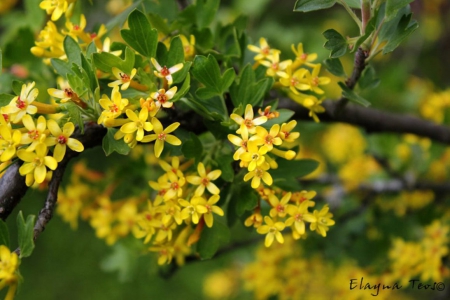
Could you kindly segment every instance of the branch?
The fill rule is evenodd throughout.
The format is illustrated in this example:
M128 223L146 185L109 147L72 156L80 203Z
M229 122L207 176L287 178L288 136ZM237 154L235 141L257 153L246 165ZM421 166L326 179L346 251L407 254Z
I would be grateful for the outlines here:
M328 122L341 122L351 124L365 129L367 133L375 133L384 132L405 134L410 133L418 136L427 137L435 141L445 144L450 144L450 128L446 126L441 125L409 115L405 115L382 111L377 109L358 106L350 103L338 111L339 102L330 100L325 100L322 105L325 107L325 112L319 115L321 121ZM295 112L293 119L312 120L308 115L309 111L287 98L281 99L279 107L291 109Z
M187 0L177 0L177 3L180 10L183 10L189 5Z

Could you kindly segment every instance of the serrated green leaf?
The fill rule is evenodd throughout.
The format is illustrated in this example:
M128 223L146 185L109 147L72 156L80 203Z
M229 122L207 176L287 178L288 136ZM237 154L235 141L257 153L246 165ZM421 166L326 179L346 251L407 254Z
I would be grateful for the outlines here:
M366 107L370 106L372 104L371 103L367 101L367 100L360 96L354 91L349 88L342 82L338 82L338 83L342 90L342 95L343 97L348 99L353 102L357 103Z
M373 67L369 65L364 70L358 82L360 89L370 89L375 88L379 85L380 81L380 79L376 77L375 71Z
M150 23L146 16L142 12L135 10L128 16L128 21L129 29L122 29L121 34L122 38L134 49L141 54L147 57L155 57L158 40L158 34L156 30L152 28Z
M383 54L385 54L391 52L405 39L414 31L418 28L418 24L415 20L411 20L412 16L412 14L407 14L409 15L403 15L398 24L396 29L393 33L389 39L388 43L384 46L383 50Z
M111 72L112 67L116 67L120 69L122 68L122 65L123 61L118 57L110 53L104 52L100 53L94 53L93 56L94 63L97 68L104 72L111 73L112 71Z
M336 2L336 0L297 0L294 6L294 11L306 12L318 10L325 9L332 7Z
M15 96L14 95L6 94L0 94L0 107L3 107L8 105Z
M197 163L200 159L202 155L203 150L203 146L199 138L194 134L190 132L189 135L190 138L182 144L182 151L184 156L189 159L190 158L194 158Z
M257 194L253 188L251 188L251 186L247 184L242 184L241 186L237 188L235 193L233 197L236 198L235 209L235 211L238 216L242 216L245 212L246 211L250 211L257 207L259 198Z
M196 3L196 8L197 24L199 28L203 28L209 26L216 16L217 11L219 7L220 1L221 0L198 0Z
M201 259L208 259L212 258L217 251L223 246L229 242L231 236L229 228L225 225L216 220L215 220L211 229L205 226L202 232L201 237L199 241L197 246L197 250L199 254Z
M11 87L14 93L14 94L19 95L20 95L21 90L22 92L22 87L25 83L23 81L17 80L13 80L12 84L11 82Z
M324 59L323 63L327 70L332 74L339 77L344 77L348 76L346 75L341 62L340 62L339 58L329 58L325 60Z
M206 87L199 88L196 93L199 98L203 99L207 99L213 96L223 94L225 91L231 84L234 79L235 75L234 70L231 68L224 72L223 76L221 76L220 69L217 61L211 54L207 57L199 55L195 57L193 65L191 71L195 78L202 83Z
M34 235L35 215L28 215L25 222L22 211L20 211L17 216L18 241L20 249L20 256L21 258L30 256L33 251L35 246L34 241Z
M10 236L8 228L6 224L3 220L0 220L0 245L4 245L9 248L10 246Z
M323 34L327 41L324 45L325 48L331 51L330 56L330 58L336 58L341 56L345 54L347 50L347 42L344 37L335 30L333 29L327 29Z
M102 144L102 146L106 156L108 156L114 152L116 152L122 155L128 155L131 149L124 141L123 139L117 140L114 139L114 135L119 130L115 128L108 128L107 133L103 139Z
M77 41L74 40L71 36L67 35L64 39L63 43L64 49L68 59L69 63L73 64L73 63L79 66L81 66L81 50L80 46Z
M213 120L211 114L208 110L204 105L203 103L196 99L191 95L190 95L186 98L180 98L179 100L185 104L190 108L196 112L198 114L208 120Z
M410 3L414 1L412 0L387 0L386 3L386 9L385 13L386 21L390 21L391 20L397 15L398 11L404 7L405 7Z
M273 179L284 179L299 178L307 175L311 173L319 166L319 162L315 160L311 159L289 160L281 159L277 161L278 165L277 169L270 170L270 174L272 175Z
M229 182L233 182L234 176L234 172L232 162L233 164L233 155L231 154L222 154L217 157L216 161L218 162L220 170L222 171L221 178L226 181Z

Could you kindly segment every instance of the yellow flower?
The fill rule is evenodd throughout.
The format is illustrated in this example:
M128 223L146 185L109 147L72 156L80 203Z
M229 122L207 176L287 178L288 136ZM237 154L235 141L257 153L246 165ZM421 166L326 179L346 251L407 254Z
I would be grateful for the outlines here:
M264 145L261 148L265 149L262 151L268 152L272 150L273 149L273 145L281 145L282 141L280 137L278 137L278 135L280 130L280 126L279 124L275 124L271 127L269 133L264 127L258 126L256 128L256 136L255 136L250 139L255 138L260 143Z
M169 68L165 66L161 67L159 63L153 58L151 58L151 61L153 65L156 69L154 72L155 76L166 79L168 83L169 86L173 83L173 79L172 75L183 68L183 63L180 63L173 66Z
M173 173L166 173L167 175L167 181L161 185L165 191L163 198L166 200L172 199L177 197L181 197L183 193L183 188L181 188L185 185L185 181L186 181L184 177L179 177Z
M244 223L244 225L248 227L252 226L255 228L256 228L260 227L263 221L263 218L259 210L258 211L254 213L247 218Z
M286 72L287 67L292 64L292 60L287 60L280 62L279 59L279 52L275 52L269 57L270 61L260 61L261 64L267 67L266 75L273 77L278 76L278 77L287 78L288 76Z
M270 59L271 55L272 55L277 52L279 53L280 51L275 49L271 49L269 45L268 44L266 39L261 37L259 41L260 48L254 45L249 45L247 46L250 51L257 53L257 54L254 58L254 60L259 61L265 59Z
M81 152L85 149L82 143L75 139L70 137L73 133L75 129L73 122L68 122L64 125L62 130L54 119L50 119L47 123L48 128L52 135L52 137L47 137L46 142L45 140L47 146L51 146L55 145L54 152L54 156L57 162L60 162L63 158L65 154L67 146L72 150L77 152Z
M144 131L150 131L153 129L153 125L149 122L147 122L148 118L148 112L146 108L142 108L138 117L132 110L128 109L126 110L126 114L131 121L131 122L125 124L121 126L120 131L126 134L130 134L136 132L136 140L141 141L144 136Z
M267 185L272 185L273 181L272 177L271 176L267 171L269 168L269 164L264 162L261 166L257 166L253 171L251 171L244 176L244 181L252 180L251 184L252 188L256 189L260 186L261 182L261 178Z
M297 70L293 73L292 74L293 70L291 65L286 68L286 72L287 76L279 80L282 85L290 88L290 89L293 93L298 95L299 94L298 90L303 91L303 90L307 90L311 87L307 84L302 82L308 71L307 69L302 68Z
M36 124L30 115L25 115L22 119L23 124L28 131L27 133L22 135L21 140L21 144L31 144L27 149L27 151L34 151L37 145L43 142L43 140L46 137L45 132L47 126L45 117L41 115L38 119Z
M311 223L310 225L310 229L320 234L324 237L326 237L326 233L329 229L329 226L335 225L335 221L331 219L333 215L329 213L329 209L328 205L325 205L321 210L320 212L316 210L314 210L313 214L308 213L303 216L303 219Z
M251 171L255 170L255 168L262 165L265 161L265 156L263 156L267 153L267 149L263 147L258 148L258 141L252 140L250 140L247 145L248 152L241 154L240 159L245 162L249 163L248 166L248 170Z
M230 116L240 127L236 132L236 133L240 134L244 131L248 131L248 133L254 134L256 130L256 125L260 125L266 122L267 121L267 117L265 116L261 116L254 119L253 107L249 104L248 103L245 109L244 118L236 114L231 114Z
M266 234L265 243L265 247L270 247L274 240L275 238L280 244L284 244L284 239L281 233L281 231L285 229L285 224L282 222L276 222L276 223L268 216L264 216L264 220L267 225L263 225L257 228L257 232L260 234Z
M289 97L296 102L302 105L309 110L309 116L313 118L315 122L320 122L319 117L318 119L317 113L322 113L326 110L325 109L321 104L322 104L323 99L320 100L316 97L312 95L298 95L291 93L289 93Z
M107 95L103 95L99 102L101 106L104 110L102 111L101 115L98 120L98 124L104 124L109 119L114 119L121 115L124 109L128 104L128 99L122 98L121 94L120 94L118 86L115 86L112 91L111 96L112 100L111 101Z
M10 286L6 295L4 299L10 300L14 298L17 287L18 279L18 269L20 262L19 258L15 252L11 252L5 245L0 245L0 290L6 285Z
M239 160L241 155L246 152L248 151L247 145L248 143L248 131L244 130L241 134L242 138L239 137L231 134L228 135L228 140L235 145L239 147L235 152L233 155L233 159L235 160Z
M310 90L318 94L323 94L324 92L323 90L319 88L319 85L325 85L330 83L331 79L327 77L318 77L318 76L320 72L321 65L319 64L313 68L313 70L311 74L308 69L305 74L305 79L301 80L301 82L305 84L305 86L300 86L299 89L302 90Z
M77 0L45 0L40 3L40 8L46 10L46 12L49 16L51 13L51 20L53 21L57 21L62 15L64 13L70 9L69 5L70 6L73 6L73 3Z
M1 125L0 128L0 162L4 162L8 161L15 156L17 147L21 141L21 132L18 130L13 130L7 125Z
M189 202L183 199L178 199L179 204L183 207L184 207L181 211L181 218L184 220L191 218L191 219L194 224L198 224L200 217L202 213L198 211L199 203L200 205L203 199L204 202L204 199L200 197L193 197ZM202 208L200 208L203 212Z
M210 181L216 180L222 174L221 170L215 170L207 173L205 169L204 165L201 161L197 167L197 171L200 176L187 176L186 179L188 182L194 185L199 185L195 191L195 196L200 196L204 194L205 188L212 194L216 195L220 193L220 191L217 186Z
M146 108L148 111L150 116L153 117L156 115L159 110L159 106L158 108L153 98L148 97L147 99L142 98L141 97L139 101L140 103L140 107L142 108Z
M164 130L161 123L156 117L152 117L151 121L155 134L145 135L141 141L144 143L150 142L156 139L154 150L156 158L160 156L163 150L164 146L164 142L174 145L181 145L181 141L175 136L168 133L170 133L177 129L180 123L176 122L170 125Z
M86 20L85 16L81 13L79 24L73 24L68 18L66 21L65 25L68 30L69 31L63 30L62 29L62 33L70 36L76 40L78 37L85 41L88 36L89 36L84 30L86 26Z
M292 193L288 192L290 193L286 193L279 201L278 197L273 194L271 194L267 197L269 197L269 201L272 206L272 208L270 211L270 216L273 218L277 217L275 216L281 217L285 217L287 213L288 203L291 197Z
M118 80L112 82L107 85L110 87L115 87L122 84L121 89L122 90L126 90L130 86L132 79L136 74L137 71L134 67L129 75L127 74L115 67L112 67L112 72L113 74Z
M282 140L286 142L294 142L300 135L300 133L298 132L291 132L295 127L297 124L298 123L294 120L293 120L288 123L283 123L280 130L279 135Z
M178 157L177 156L173 156L172 159L171 165L170 165L165 161L160 159L158 162L163 170L167 172L172 172L178 176L179 177L184 177L183 173L180 169L180 162Z
M42 183L45 179L47 172L46 166L47 167L52 170L55 170L57 166L57 162L56 159L50 156L47 156L48 150L47 146L41 143L36 146L36 152L32 152L28 151L22 149L17 151L17 156L25 162L20 168L19 171L22 176L29 174L33 174L35 182L38 183Z
M223 210L219 207L214 205L215 204L219 201L220 197L219 195L212 195L207 202L204 198L200 198L203 200L199 200L200 204L198 205L197 206L197 211L203 215L207 227L211 228L213 225L213 216L212 214L213 212L218 215L223 216L224 214Z
M299 43L296 49L294 44L290 45L292 50L296 56L296 58L294 62L295 67L298 67L304 64L310 67L314 67L315 65L311 63L313 61L318 58L316 53L314 53L308 54L303 51L303 44Z
M180 37L183 46L184 52L185 60L192 60L195 54L195 41L196 43L195 37L194 35L190 35L190 39L188 40L185 36L181 34Z
M16 123L20 122L25 114L35 114L37 111L37 107L31 104L37 97L39 92L37 88L32 88L35 86L35 82L27 84L23 84L20 95L13 98L10 103L6 106L1 108L1 112L10 116L12 122Z
M65 36L60 34L56 26L52 21L48 21L45 28L41 30L35 43L36 46L31 48L30 50L32 54L38 57L50 58L59 57L65 56L65 52L64 50L63 43Z
M305 221L303 217L307 212L308 214L308 208L311 202L312 201L306 200L308 201L303 201L300 205L296 206L292 205L287 208L287 211L290 216L286 221L286 226L292 226L292 231L294 239L298 239L303 235L305 234Z
M162 245L160 246L150 247L149 250L154 252L158 252L159 256L158 259L158 265L169 264L171 263L173 256L174 251L174 247L170 245Z
M165 89L161 89L156 92L155 92L150 95L155 101L156 99L155 104L158 110L162 107L166 108L170 108L173 106L173 102L169 102L174 96L177 90L177 89L176 85L170 89L166 91Z

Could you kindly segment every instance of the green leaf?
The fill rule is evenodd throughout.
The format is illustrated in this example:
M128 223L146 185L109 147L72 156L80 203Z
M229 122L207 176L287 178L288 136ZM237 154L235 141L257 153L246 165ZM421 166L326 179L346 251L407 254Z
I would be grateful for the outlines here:
M195 57L192 69L191 71L195 78L201 82L206 87L199 88L196 92L197 96L202 99L207 99L217 95L222 95L225 91L232 83L235 77L234 69L232 68L227 69L221 77L221 75L219 66L217 61L211 54L207 57L199 55Z
M233 163L233 156L230 152L230 154L222 154L217 157L216 161L218 162L220 170L222 171L221 178L226 181L229 182L233 182L234 176L234 171L232 163Z
M13 92L17 95L20 95L22 88L22 87L24 84L25 83L19 80L13 80L12 83L12 88Z
M21 258L30 256L33 251L35 246L34 241L34 235L35 215L28 215L25 222L22 211L20 211L17 216L18 239L18 243L20 248L20 256Z
M356 9L361 9L361 0L344 0L349 7Z
M67 35L64 40L63 43L65 52L68 58L69 63L71 64L75 64L79 66L81 66L81 49L77 41L75 41L71 36Z
M365 69L362 74L361 77L358 82L360 89L370 89L375 88L379 85L380 81L380 79L376 77L375 71L373 67L369 65Z
M294 111L287 109L285 109L282 108L277 110L278 114L279 112L279 116L276 118L271 119L261 125L263 127L267 129L270 129L273 125L277 124L281 124L286 122L294 115Z
M9 248L10 246L10 236L8 228L6 224L3 220L0 220L0 245L4 245Z
M53 67L55 68L56 72L64 78L67 78L68 73L69 74L73 74L72 68L70 63L57 58L53 58L50 60Z
M168 24L166 23L168 22L159 15L154 13L149 13L149 19L152 26L154 28L159 32L163 33L165 35L169 35L171 31Z
M347 50L347 42L344 37L335 30L333 29L327 29L323 34L327 41L324 45L325 48L331 51L330 56L330 58L336 58L341 56L345 54Z
M188 92L189 92L190 86L190 74L188 73L182 85L177 91L173 98L172 97L171 102L176 102Z
M339 85L342 89L342 95L343 97L348 99L353 102L357 103L366 107L370 106L372 104L371 103L367 101L367 100L360 96L354 91L349 88L342 82L338 82Z
M348 76L346 75L341 62L340 62L339 58L329 58L325 60L324 59L323 63L327 70L332 74L339 77L344 77Z
M3 107L8 105L15 96L14 95L6 94L0 94L0 107Z
M3 60L2 50L0 47L0 73L1 75L3 68L3 64L2 66L3 63L2 58Z
M197 246L197 250L199 254L201 259L208 259L212 258L217 251L223 246L229 242L231 236L229 228L225 225L221 223L214 219L213 227L209 228L205 226L202 232L201 237L199 241Z
M129 29L122 29L121 34L122 38L134 49L141 54L147 57L155 57L158 40L158 34L156 30L152 28L150 23L145 15L141 11L135 10L128 16L128 21Z
M230 88L230 93L231 99L235 107L239 106L241 103L244 108L247 104L251 104L253 106L258 106L261 102L265 93L272 87L273 83L273 78L265 78L255 82L256 79L254 71L251 65L247 64L242 70L238 79L238 84L236 81Z
M414 31L418 28L418 24L415 20L411 20L412 16L412 14L407 14L409 15L403 15L398 24L396 29L393 33L389 39L388 43L384 46L383 50L383 54L385 54L391 52L405 39Z
M200 140L194 133L190 132L189 135L189 140L188 140L182 144L182 149L181 149L184 156L189 159L194 157L196 162L200 161L200 159L202 155L203 150L203 146Z
M208 27L214 19L218 10L220 2L220 0L197 0L196 5L197 26L200 28Z
M397 14L399 10L406 6L410 3L414 1L412 0L387 0L386 3L386 9L385 13L386 21L389 21L393 19Z
M115 128L108 128L107 133L103 139L102 144L102 146L106 156L108 156L114 152L116 152L123 155L127 155L130 152L131 148L125 143L123 139L117 140L114 139L114 135L119 130Z
M379 10L377 10L374 15L373 15L369 21L366 26L364 35L360 36L355 43L352 48L351 52L355 52L367 39L376 28L377 21L377 17ZM367 50L369 49L365 49L363 50Z
M123 60L119 57L107 52L97 53L93 54L94 63L97 68L104 72L111 73L112 71L112 67L115 67L126 73L130 73L134 66L135 60L135 54L130 48L126 47L125 52L125 59Z
M234 196L236 200L235 207L236 213L238 216L242 216L245 212L246 211L250 211L257 207L259 198L255 190L248 184L243 184L241 185L236 190L236 194L235 192Z
M336 0L297 0L294 7L294 11L306 12L318 10L325 9L332 7L336 2Z
M84 124L83 119L81 115L81 110L76 104L69 102L66 103L61 105L63 111L67 111L68 118L68 122L69 121L73 123L79 127L82 133L84 133Z
M105 26L108 31L110 31L114 28L118 27L122 27L130 13L137 7L142 4L142 1L137 1L128 7L122 12L110 20Z
M277 161L278 165L277 169L270 170L270 174L272 175L273 179L285 179L283 180L294 178L299 178L307 175L311 173L319 166L319 162L315 160L311 159L289 160L281 159Z
M132 248L124 246L123 244L117 243L113 246L112 253L108 255L101 261L100 265L103 270L107 272L117 272L119 281L124 282L130 281L133 277L134 272L136 268L138 260L137 259L136 253Z

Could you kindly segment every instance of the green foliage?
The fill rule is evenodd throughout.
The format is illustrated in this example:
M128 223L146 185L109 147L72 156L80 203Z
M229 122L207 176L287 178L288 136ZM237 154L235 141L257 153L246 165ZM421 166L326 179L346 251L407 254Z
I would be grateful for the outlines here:
M131 148L125 143L123 139L118 140L114 139L114 135L119 130L115 128L108 128L107 133L103 139L102 144L103 149L106 156L108 156L114 152L116 152L123 155L127 155L130 152Z
M251 211L257 207L259 198L257 193L249 185L245 184L241 184L234 188L233 191L232 199L230 202L229 209L234 207L234 211L229 212L231 213L235 213L239 216L241 216L247 211Z
M0 106L7 106L15 96L14 95L4 94L0 94Z
M391 20L397 15L398 11L405 7L410 3L414 1L412 0L387 0L386 3L386 11L385 15L386 17L386 21L390 21Z
M340 58L331 58L324 60L323 63L327 70L332 74L339 77L344 77L348 76L346 75L341 62L339 59Z
M75 64L80 67L81 67L81 50L80 46L77 41L74 40L71 36L67 35L64 40L63 44L64 46L64 50L67 56L70 65L71 64Z
M211 55L207 57L199 55L195 56L194 65L191 71L195 78L201 82L205 86L197 89L196 94L199 98L204 100L211 98L215 96L222 95L230 86L235 78L235 74L233 68L227 69L221 76L219 65L216 59Z
M336 0L297 0L294 7L294 11L297 11L306 12L318 10L325 9L332 7L336 2Z
M134 52L127 47L125 50L125 57L123 60L119 57L107 52L98 53L94 53L93 56L94 63L97 68L104 72L111 73L112 67L115 67L126 73L130 73L135 63L135 56Z
M0 245L4 245L9 248L10 246L10 236L9 232L8 227L4 221L2 220L0 220Z
M138 10L134 10L128 17L128 24L130 29L122 29L121 34L122 38L134 49L141 54L147 57L155 57L157 47L158 39L158 35L157 30L152 28L150 23L147 18L143 13Z
M353 102L357 103L366 107L370 106L372 104L352 90L348 87L342 82L340 82L338 83L342 90L342 96L347 99L348 99Z
M231 236L230 229L224 224L217 220L214 220L213 227L209 228L205 226L202 232L201 237L199 241L197 246L197 250L199 254L201 259L209 259L213 257L219 249L225 245L229 242Z
M33 251L35 246L34 241L34 235L35 215L28 215L25 222L22 211L20 211L17 216L18 241L20 249L20 256L21 258L30 256Z
M296 179L307 175L311 173L318 167L319 163L318 161L311 159L290 160L290 161L282 159L277 161L278 165L278 169L271 170L271 174L273 178L275 185L283 185L283 188L286 188L290 186L298 186Z
M182 145L182 150L181 148L183 155L187 158L194 158L197 163L199 162L202 155L203 150L203 146L200 140L195 134L191 133L189 133L189 140L185 141Z
M327 40L327 41L324 45L325 48L331 51L330 56L330 58L336 58L342 56L347 52L347 48L348 48L347 42L344 37L335 30L333 29L329 29L322 33Z
M361 77L358 82L358 86L362 89L372 89L377 87L380 83L380 79L376 76L375 70L371 65L367 66L363 72Z
M68 121L72 122L75 125L79 127L82 133L84 133L84 122L82 117L80 108L75 104L71 102L66 103L61 105L62 110L67 112Z
M244 108L247 104L251 104L253 106L260 106L262 102L264 95L269 91L273 84L274 80L271 78L264 78L256 82L255 73L250 64L247 64L242 70L239 75L238 81L233 83L230 88L230 93L231 99L235 107L242 105Z

